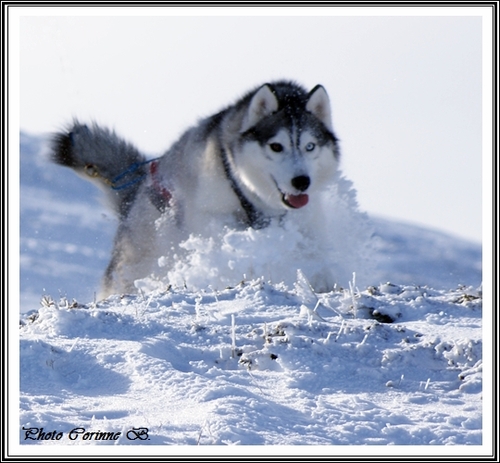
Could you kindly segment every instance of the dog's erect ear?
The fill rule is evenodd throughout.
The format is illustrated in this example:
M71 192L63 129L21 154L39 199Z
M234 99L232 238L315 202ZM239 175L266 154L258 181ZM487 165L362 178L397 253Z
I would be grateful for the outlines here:
M242 131L243 132L253 127L264 117L278 110L278 101L268 84L264 84L254 95L251 100L247 114L243 122Z
M306 110L316 116L328 129L328 130L333 131L331 109L330 105L329 98L323 86L317 84L311 91L308 96L308 100L306 106Z

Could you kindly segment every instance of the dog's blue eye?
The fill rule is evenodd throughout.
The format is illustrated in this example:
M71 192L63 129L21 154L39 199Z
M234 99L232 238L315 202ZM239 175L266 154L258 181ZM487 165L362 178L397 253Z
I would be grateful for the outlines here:
M315 146L315 144L311 142L310 142L305 146L305 150L309 152L313 150L314 150Z
M282 152L284 148L282 147L284 146L279 143L272 143L269 145L272 151L277 152Z

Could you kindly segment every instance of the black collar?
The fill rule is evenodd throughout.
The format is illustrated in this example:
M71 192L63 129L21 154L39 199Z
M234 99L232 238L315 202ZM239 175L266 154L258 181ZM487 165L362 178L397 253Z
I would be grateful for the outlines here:
M228 154L220 142L220 148L222 161L225 173L230 183L233 190L240 202L242 208L246 214L248 220L247 221L248 225L255 229L265 228L269 223L269 219L264 216L262 212L258 211L252 203L246 198L232 173L230 162L228 158Z

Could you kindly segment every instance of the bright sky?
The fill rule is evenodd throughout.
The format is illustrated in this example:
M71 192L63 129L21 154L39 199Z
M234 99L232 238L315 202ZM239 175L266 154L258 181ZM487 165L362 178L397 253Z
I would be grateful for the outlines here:
M343 172L356 187L362 211L437 228L472 240L481 241L482 223L483 51L482 8L383 9L379 8L265 8L261 9L171 8L41 8L25 9L20 18L20 128L34 134L56 131L75 116L84 121L94 120L113 129L148 154L161 154L187 127L227 105L255 86L279 78L290 78L310 88L320 82L327 89L332 103L334 128L341 142ZM491 153L484 158L490 163Z

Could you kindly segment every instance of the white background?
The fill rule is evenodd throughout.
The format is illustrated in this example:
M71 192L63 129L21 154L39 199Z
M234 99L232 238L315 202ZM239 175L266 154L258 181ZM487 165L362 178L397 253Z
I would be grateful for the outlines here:
M108 8L41 8L25 10L20 17L20 129L34 134L58 131L75 116L84 121L94 120L112 128L147 154L160 155L188 126L233 102L252 87L280 78L294 79L310 89L319 82L326 87L332 102L334 128L341 141L343 173L354 182L362 211L436 228L479 242L482 234L482 19L477 9L404 9L325 8L203 9L190 7L185 9Z

